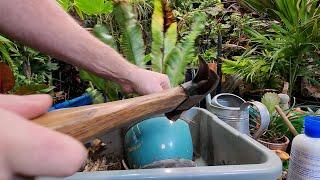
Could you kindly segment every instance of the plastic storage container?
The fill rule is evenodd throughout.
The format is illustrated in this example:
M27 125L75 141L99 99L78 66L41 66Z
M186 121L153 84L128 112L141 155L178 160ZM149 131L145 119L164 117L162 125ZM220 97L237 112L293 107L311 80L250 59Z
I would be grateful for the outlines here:
M304 134L301 134L295 137L292 143L289 166L288 180L320 180L320 117L312 116L306 116L304 119Z
M65 179L112 179L116 180L153 179L161 179L165 180L170 179L184 180L188 179L219 180L270 180L274 180L281 176L282 168L282 164L279 158L271 151L248 136L240 133L236 130L219 119L207 110L198 108L194 108L182 114L181 119L185 120L189 125L192 137L194 151L196 158L197 167L175 168L142 169L128 170L101 171L86 173L80 172ZM109 138L105 141L113 141L109 143L107 149L113 152L123 152L121 138L121 132L119 130L109 133L103 136Z

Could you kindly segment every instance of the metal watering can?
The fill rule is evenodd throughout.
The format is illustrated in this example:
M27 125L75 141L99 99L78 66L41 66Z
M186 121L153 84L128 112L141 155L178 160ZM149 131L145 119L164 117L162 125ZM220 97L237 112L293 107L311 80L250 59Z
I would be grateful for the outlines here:
M214 114L220 119L239 131L240 132L246 134L250 136L249 125L249 108L254 105L259 112L261 118L261 122L259 129L251 136L255 139L258 139L268 128L270 121L270 115L266 107L261 103L257 101L248 102L236 95L228 93L217 94L212 100L210 94L206 96L207 109Z

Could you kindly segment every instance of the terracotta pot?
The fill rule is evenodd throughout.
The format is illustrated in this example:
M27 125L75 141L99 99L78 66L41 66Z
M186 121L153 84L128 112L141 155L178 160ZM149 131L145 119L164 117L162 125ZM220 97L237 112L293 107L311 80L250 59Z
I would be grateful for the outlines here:
M263 145L267 147L272 150L281 150L285 152L286 152L288 146L290 142L290 140L285 136L283 137L287 140L283 143L273 143L264 141L260 139L258 139L258 143L259 142Z

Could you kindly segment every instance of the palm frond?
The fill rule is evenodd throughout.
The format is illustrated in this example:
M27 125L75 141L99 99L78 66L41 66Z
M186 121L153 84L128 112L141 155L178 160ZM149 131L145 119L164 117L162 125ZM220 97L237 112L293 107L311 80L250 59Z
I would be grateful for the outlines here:
M241 5L248 8L261 14L267 14L272 17L276 17L276 16L273 11L275 7L275 1L277 0L238 0Z

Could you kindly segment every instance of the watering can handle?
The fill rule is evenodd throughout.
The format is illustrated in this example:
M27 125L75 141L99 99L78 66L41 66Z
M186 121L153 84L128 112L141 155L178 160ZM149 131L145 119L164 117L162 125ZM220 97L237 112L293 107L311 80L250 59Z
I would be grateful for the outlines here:
M206 108L209 109L210 109L211 101L212 99L210 98L212 98L210 93L206 96L205 100L206 98Z
M259 129L253 134L253 138L256 139L258 139L268 128L270 121L270 115L268 110L265 106L265 105L260 102L256 101L251 101L253 102L246 102L241 105L240 109L243 110L242 113L247 111L244 111L244 110L250 107L251 106L255 106L258 110L260 114L261 120Z

